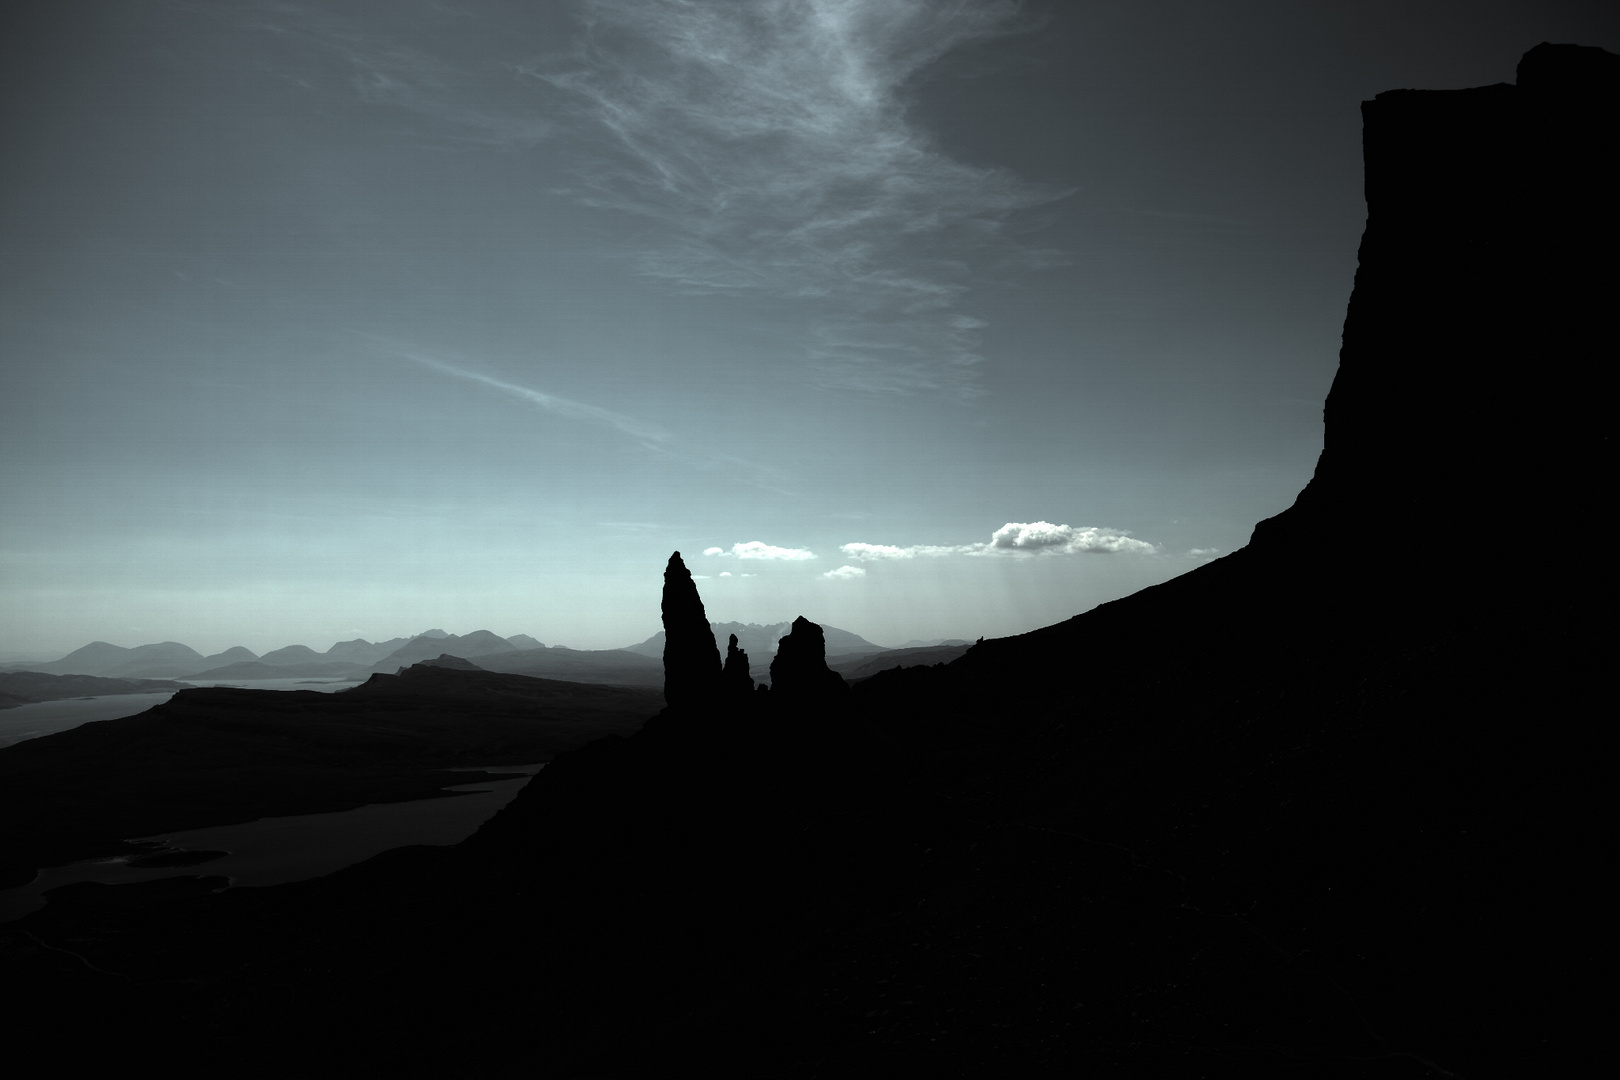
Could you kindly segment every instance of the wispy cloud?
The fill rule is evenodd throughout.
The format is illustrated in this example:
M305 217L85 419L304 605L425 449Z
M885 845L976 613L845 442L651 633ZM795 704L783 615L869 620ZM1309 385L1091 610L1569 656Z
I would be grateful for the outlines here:
M468 21L434 4L419 18L365 24L316 5L270 0L243 0L194 10L238 22L303 54L337 60L353 94L418 119L411 136L449 147L519 151L547 142L575 168L574 199L645 223L628 243L637 272L678 292L750 294L801 305L810 326L795 328L793 341L822 385L891 394L938 392L966 399L980 394L983 320L962 309L976 280L1065 262L1061 253L1033 248L1012 236L1011 216L1064 195L1006 172L951 159L908 113L908 87L926 67L966 43L1020 29L1020 0L578 0L577 38L569 48L517 63L522 38L477 52L453 51L421 28ZM303 83L309 67L295 64L282 74Z
M525 82L514 69L491 58L484 62L448 61L422 45L409 43L400 33L388 34L325 6L281 0L211 0L207 3L171 0L172 5L211 18L229 20L308 55L340 60L352 91L365 101L397 107L430 122L416 130L416 136L450 148L510 150L533 147L558 132L558 122L525 88ZM465 23L471 16L454 6L428 1L399 12L399 30ZM259 64L302 86L311 87L308 67L297 63L280 64L266 55Z
M1132 538L1124 531L1095 527L1076 527L1039 521L1031 523L1008 523L996 530L989 541L957 545L921 545L901 546L854 542L841 545L840 550L847 557L865 561L901 560L962 554L971 556L1065 554L1156 554L1161 549L1156 545Z
M703 553L707 556L736 557L740 559L749 560L805 561L817 558L815 554L807 549L797 548L787 548L766 544L760 541L735 543L729 550L718 547L707 548Z
M970 397L976 390L982 321L957 310L982 256L1004 262L1021 251L1005 234L1009 214L1055 197L1004 172L951 160L907 115L903 87L923 68L960 44L1007 30L1019 6L1010 0L650 0L585 0L586 31L568 69L536 63L526 73L575 97L574 119L596 130L599 152L582 163L583 199L590 204L651 219L661 226L637 256L640 272L676 288L699 292L748 292L824 303L825 320L806 349L826 383L874 391L943 390Z
M834 580L853 580L866 576L866 571L862 568L850 565L846 565L822 574L823 578Z
M649 448L663 450L662 444L671 439L670 434L658 426L628 415L502 380L474 370L456 365L437 357L401 348L384 346L373 338L374 342L401 358L446 375L478 384L536 406L547 412L573 420L606 426L617 430L640 441Z

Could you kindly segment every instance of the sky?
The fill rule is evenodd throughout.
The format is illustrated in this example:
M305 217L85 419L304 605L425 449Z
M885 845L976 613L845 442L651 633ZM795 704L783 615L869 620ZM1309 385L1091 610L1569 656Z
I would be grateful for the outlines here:
M640 0L281 2L254 0L13 0L0 20L0 659L51 659L88 642L182 641L204 652L487 629L580 648L620 648L656 632L664 562L681 550L713 620L774 623L802 614L884 644L1023 633L1175 576L1244 545L1255 522L1285 509L1313 472L1363 222L1359 103L1384 90L1510 83L1520 55L1543 39L1620 49L1620 11L1606 3L1400 1L1086 3L1081 0ZM1396 522L1368 522L1367 544L1413 544ZM1218 633L1220 627L1164 627L1165 636Z

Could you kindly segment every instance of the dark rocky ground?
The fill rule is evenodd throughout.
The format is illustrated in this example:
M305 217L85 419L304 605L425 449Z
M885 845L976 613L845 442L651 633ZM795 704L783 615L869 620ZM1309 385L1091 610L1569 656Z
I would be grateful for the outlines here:
M29 988L16 1028L122 1065L133 1046L175 1069L328 1075L785 1076L1526 1076L1582 1073L1602 1047L1606 744L1592 692L1607 649L1593 617L1612 606L1612 575L1583 565L1551 573L1539 554L1490 540L1503 516L1585 536L1608 475L1608 431L1596 359L1612 352L1612 260L1595 269L1590 253L1615 251L1616 58L1593 50L1541 47L1525 57L1516 87L1384 94L1366 106L1369 218L1317 475L1291 510L1258 526L1250 547L1173 581L1028 635L981 643L952 664L881 673L840 691L806 638L777 655L801 667L763 695L725 678L690 578L674 558L664 584L671 707L636 731L563 753L478 835L454 849L403 849L315 882L212 894L207 879L116 888L74 885L0 935L9 983Z

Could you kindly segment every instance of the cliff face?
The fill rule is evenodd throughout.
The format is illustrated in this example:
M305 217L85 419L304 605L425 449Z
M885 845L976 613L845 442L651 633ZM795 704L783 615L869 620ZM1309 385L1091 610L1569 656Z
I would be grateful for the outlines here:
M1255 528L1254 552L1291 561L1341 557L1402 581L1435 574L1424 552L1444 549L1449 579L1463 590L1491 592L1467 576L1543 530L1573 531L1590 522L1594 480L1605 467L1608 410L1596 378L1615 348L1614 279L1620 163L1620 58L1599 49L1543 43L1519 64L1517 83L1454 91L1395 90L1363 104L1367 218L1336 377L1324 409L1325 445L1314 477L1292 508Z
M1583 852L1597 844L1600 735L1586 720L1594 674L1608 662L1589 615L1613 602L1612 573L1587 566L1548 568L1596 525L1594 494L1609 487L1606 361L1614 353L1620 176L1620 58L1591 48L1541 45L1523 58L1519 84L1457 91L1389 91L1364 105L1368 219L1336 377L1325 408L1325 445L1313 479L1289 510L1258 525L1249 547L1179 578L1027 635L982 643L937 676L873 677L856 693L875 713L913 717L893 725L935 756L979 755L954 798L988 818L1111 844L1180 881L1183 909L1249 915L1250 925L1314 979L1339 986L1375 1036L1364 1052L1425 1048L1442 1069L1514 1072L1504 1063L1592 1035L1591 1003L1571 989L1569 959L1603 918ZM1068 680L1020 686L1019 671L1072 671ZM986 725L1004 726L993 752Z

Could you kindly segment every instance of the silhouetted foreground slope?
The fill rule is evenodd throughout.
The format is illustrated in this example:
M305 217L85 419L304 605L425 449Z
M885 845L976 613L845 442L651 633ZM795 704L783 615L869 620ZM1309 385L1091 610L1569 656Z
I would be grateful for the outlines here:
M669 708L636 733L562 755L505 810L455 850L394 853L318 882L180 901L154 890L70 888L0 941L37 993L33 1023L60 1009L132 1037L157 1026L190 1033L207 1062L254 1060L281 1074L897 1076L1403 1076L1572 1074L1597 1033L1602 843L1598 740L1588 698L1601 639L1581 616L1613 599L1608 576L1554 575L1503 521L1579 536L1607 472L1595 359L1612 352L1613 265L1588 256L1615 251L1616 57L1544 45L1525 57L1518 87L1385 94L1366 105L1369 218L1317 475L1291 510L1259 526L1250 547L1183 577L1032 634L979 644L952 665L878 673L849 691L818 655L811 623L777 653L796 669L763 694L724 674L696 592L677 556L665 573ZM42 948L68 940L84 961Z

